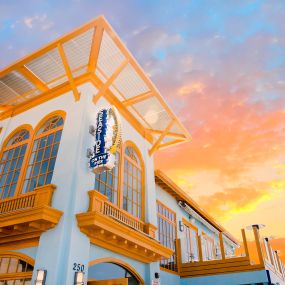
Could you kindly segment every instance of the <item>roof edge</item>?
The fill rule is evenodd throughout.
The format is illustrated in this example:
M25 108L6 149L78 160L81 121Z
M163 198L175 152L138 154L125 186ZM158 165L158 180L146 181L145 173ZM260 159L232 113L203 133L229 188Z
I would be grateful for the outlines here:
M238 245L239 245L239 241L230 234L225 228L215 221L215 219L210 215L203 210L187 193L171 180L165 173L158 169L156 169L155 172L155 178L159 179L159 180L172 190L173 192L177 194L178 195L169 194L172 195L177 201L177 197L186 202L200 215L215 228L219 231L224 233L231 241Z

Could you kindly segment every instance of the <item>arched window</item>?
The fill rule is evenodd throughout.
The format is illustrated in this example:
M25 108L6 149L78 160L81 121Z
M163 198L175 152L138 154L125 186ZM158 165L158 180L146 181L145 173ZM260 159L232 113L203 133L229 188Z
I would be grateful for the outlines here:
M124 152L124 166L123 189L123 209L127 211L138 218L142 218L142 183L143 185L142 176L142 171L143 169L142 162L138 153L132 145L126 145Z
M108 197L109 201L115 204L118 204L118 200L119 172L120 160L120 156L119 152L116 152L116 166L110 171L106 171L102 173L98 174L95 175L95 190L99 191L99 192Z
M62 117L58 115L54 115L43 122L39 127L34 138L33 144L30 156L22 192L27 192L32 191L36 187L51 183L54 168L58 150L62 132L64 121Z
M0 199L4 199L10 197L12 197L15 193L16 188L19 176L22 166L27 147L28 142L30 137L30 133L27 129L23 128L14 133L10 138L8 136L8 141L4 144L1 157L0 164Z
M0 256L0 284L3 285L31 285L31 281L33 269L33 265L25 260L14 255L2 255L4 256ZM25 273L25 277L23 277L23 273ZM11 273L13 277L12 279L11 277Z

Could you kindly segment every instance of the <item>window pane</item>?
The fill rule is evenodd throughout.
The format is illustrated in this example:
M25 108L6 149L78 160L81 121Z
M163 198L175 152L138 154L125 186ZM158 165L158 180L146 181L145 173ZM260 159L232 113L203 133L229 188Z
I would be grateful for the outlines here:
M115 204L119 203L118 202L117 198L118 186L118 182L119 164L120 166L119 159L119 153L116 153L116 162L115 166L112 170L103 172L103 173L95 175L95 182L94 189L107 196L109 201L110 201Z
M58 130L59 126L63 125L63 121L58 115L49 119L43 124L38 133L38 134L43 133L48 131L52 133L35 140L33 146L33 150L31 155L29 159L29 164L26 175L25 179L25 183L22 192L31 191L36 187L51 183L54 168L60 140L62 130ZM31 168L33 170L31 173ZM54 128L54 132L52 132Z

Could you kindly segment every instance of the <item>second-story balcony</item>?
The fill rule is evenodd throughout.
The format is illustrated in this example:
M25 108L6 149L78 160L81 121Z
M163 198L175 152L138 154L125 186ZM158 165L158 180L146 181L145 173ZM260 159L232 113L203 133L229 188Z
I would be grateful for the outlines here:
M52 228L59 222L62 212L51 207L52 196L56 186L51 184L35 188L32 192L9 198L0 201L0 249L9 247L16 248L22 243L33 243L37 241L42 232Z
M162 258L167 258L171 256L173 252L172 250L160 244L155 238L156 227L150 223L145 223L124 210L109 202L107 197L95 190L88 191L89 197L89 207L88 212L77 214L78 225L81 231L87 235L92 243L99 246L143 262L148 263L160 260Z
M243 246L244 253L240 256L230 255L232 256L226 256L223 240L223 235L221 232L219 237L220 245L220 251L221 255L219 258L210 260L204 260L202 247L201 236L198 237L198 254L199 256L197 260L191 262L183 260L181 252L181 243L179 239L176 242L178 266L178 270L182 278L187 278L198 277L207 275L224 274L237 273L260 270L261 271L268 271L272 278L279 284L285 284L285 266L279 256L277 250L272 249L268 238L261 238L258 225L253 225L252 228L254 239L251 243L248 242L244 228L242 230ZM249 251L249 243L251 247ZM255 251L255 255L251 253Z

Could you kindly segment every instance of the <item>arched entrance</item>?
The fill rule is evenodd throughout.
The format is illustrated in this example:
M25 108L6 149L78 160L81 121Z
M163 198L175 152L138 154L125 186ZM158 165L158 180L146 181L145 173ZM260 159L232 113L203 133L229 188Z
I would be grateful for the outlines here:
M0 254L0 285L31 285L32 274L34 267L34 260L27 256L23 254L14 252L9 252Z
M102 259L95 260L89 263L88 276L88 285L142 285L144 284L143 280L140 276L136 270L126 263L120 260L113 258L104 258Z

